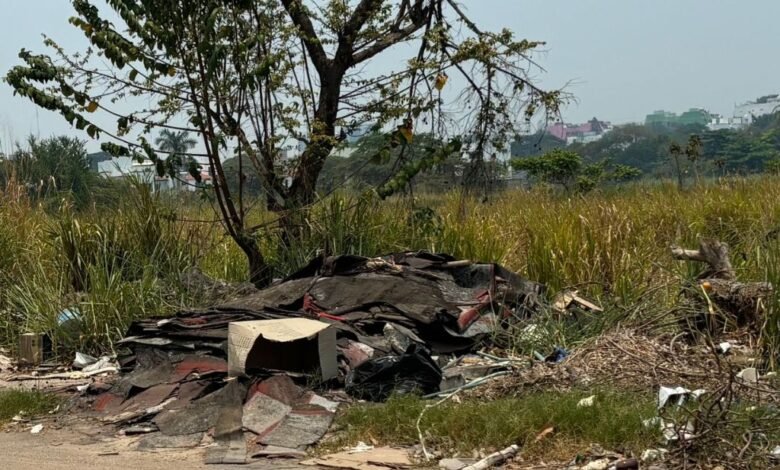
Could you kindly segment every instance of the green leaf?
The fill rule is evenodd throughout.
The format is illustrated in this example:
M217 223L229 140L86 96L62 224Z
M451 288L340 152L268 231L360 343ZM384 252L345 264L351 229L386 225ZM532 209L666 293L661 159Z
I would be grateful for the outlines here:
M135 81L136 77L137 79L138 71L134 69L130 72L129 76L129 80L131 81Z

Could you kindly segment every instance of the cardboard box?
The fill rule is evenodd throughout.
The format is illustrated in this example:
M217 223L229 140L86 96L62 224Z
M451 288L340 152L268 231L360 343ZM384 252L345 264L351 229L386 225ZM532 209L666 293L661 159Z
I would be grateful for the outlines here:
M266 369L305 373L320 371L323 381L336 377L338 373L336 338L336 330L324 322L302 318L287 319L234 322L229 324L228 333L228 372L230 376L250 376L255 370Z

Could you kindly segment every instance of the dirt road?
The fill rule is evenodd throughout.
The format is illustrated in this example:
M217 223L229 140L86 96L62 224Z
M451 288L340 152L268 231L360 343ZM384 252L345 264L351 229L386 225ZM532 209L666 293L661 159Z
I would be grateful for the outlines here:
M263 469L297 470L314 468L299 466L291 462L256 462L249 465L234 466L204 465L204 449L162 451L158 452L140 452L132 449L136 439L130 438L118 439L107 442L84 444L79 444L79 439L83 437L72 431L50 431L45 429L41 434L33 435L28 432L0 432L0 468L11 470L167 470L178 468L190 470Z

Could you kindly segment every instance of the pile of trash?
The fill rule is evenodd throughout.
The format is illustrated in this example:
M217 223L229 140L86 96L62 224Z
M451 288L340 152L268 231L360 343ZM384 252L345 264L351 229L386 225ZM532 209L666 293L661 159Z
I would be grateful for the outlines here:
M470 354L497 330L529 317L538 309L543 287L497 265L458 260L446 255L422 252L394 254L379 258L344 256L315 259L300 271L270 287L208 310L179 312L175 317L145 319L132 324L125 338L119 342L118 361L123 375L110 387L97 384L86 390L92 407L108 423L118 425L124 434L150 434L141 441L141 448L196 446L208 435L217 444L209 447L208 463L241 463L254 456L297 456L327 432L339 403L351 399L383 401L393 394L417 393L430 396L473 385L483 378L502 374L510 364L497 358ZM321 395L306 390L325 390Z

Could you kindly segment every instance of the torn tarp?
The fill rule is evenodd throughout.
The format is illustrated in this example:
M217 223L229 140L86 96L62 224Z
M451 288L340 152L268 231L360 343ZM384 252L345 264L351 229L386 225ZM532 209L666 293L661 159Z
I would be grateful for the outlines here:
M390 324L394 333L400 331L411 340L424 343L435 354L467 351L508 317L527 317L536 307L544 286L527 280L497 265L459 261L447 255L437 255L423 252L395 254L379 258L348 256L317 258L304 268L278 284L205 311L181 312L172 318L145 319L133 323L123 344L131 350L145 346L203 353L226 357L227 325L232 322L297 317L313 318L333 323L340 336L368 345L380 354L392 354L397 334L385 335L385 325Z

